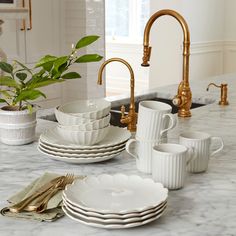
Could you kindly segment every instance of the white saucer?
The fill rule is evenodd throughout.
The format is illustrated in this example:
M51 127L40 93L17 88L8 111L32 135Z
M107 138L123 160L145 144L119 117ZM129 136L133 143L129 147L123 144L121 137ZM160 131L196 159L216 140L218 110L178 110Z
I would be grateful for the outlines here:
M46 132L40 135L40 140L45 144L50 146L59 148L76 149L87 149L85 150L91 149L106 148L112 146L118 145L126 141L131 137L131 133L126 129L118 127L112 126L110 126L109 132L105 138L102 141L95 145L89 146L82 146L74 144L72 144L67 140L60 135L56 126L50 129L46 130Z

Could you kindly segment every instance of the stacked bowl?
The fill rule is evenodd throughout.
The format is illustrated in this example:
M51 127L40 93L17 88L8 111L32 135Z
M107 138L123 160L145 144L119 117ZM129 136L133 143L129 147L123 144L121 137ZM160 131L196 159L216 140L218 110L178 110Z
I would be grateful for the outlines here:
M94 100L82 100L76 101L69 103L60 106L55 109L55 114L58 121L58 130L59 134L72 143L80 145L84 145L88 146L93 145L103 140L109 131L110 125L110 113L111 103L103 99L96 99Z

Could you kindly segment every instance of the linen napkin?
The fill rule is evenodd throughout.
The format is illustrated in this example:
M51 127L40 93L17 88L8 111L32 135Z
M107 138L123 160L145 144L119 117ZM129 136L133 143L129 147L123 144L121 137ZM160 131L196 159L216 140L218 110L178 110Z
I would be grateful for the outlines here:
M41 221L54 221L64 216L64 213L61 207L62 203L62 191L59 191L57 194L52 197L48 203L47 208L47 210L42 213L31 212L27 212L13 213L9 211L8 207L3 208L0 212L3 216L26 219L31 219ZM45 173L44 175L35 180L27 186L22 190L11 197L7 200L11 205L21 201L22 200L30 195L43 185L60 175L52 173ZM83 179L85 177L83 176L78 176L79 179ZM32 204L34 203L33 201Z

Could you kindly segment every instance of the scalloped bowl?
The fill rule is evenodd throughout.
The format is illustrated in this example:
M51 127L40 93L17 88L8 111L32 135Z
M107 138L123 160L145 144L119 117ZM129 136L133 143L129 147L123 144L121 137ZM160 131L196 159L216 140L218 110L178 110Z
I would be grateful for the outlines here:
M108 126L110 121L111 115L112 114L108 114L108 115L100 119L89 122L89 120L87 123L76 125L64 125L58 124L58 128L59 126L62 130L63 129L74 131L88 131L97 130Z
M90 146L100 142L101 141L105 138L109 131L110 127L110 125L107 125L109 126L100 129L89 131L77 131L69 130L62 128L59 126L57 127L59 134L60 135L64 138L68 140L70 142L74 144L78 144L82 146L87 145L85 146Z
M90 99L88 100L81 100L75 101L59 106L58 111L74 116L82 118L95 119L100 119L105 116L108 115L109 112L111 107L111 103L104 99Z

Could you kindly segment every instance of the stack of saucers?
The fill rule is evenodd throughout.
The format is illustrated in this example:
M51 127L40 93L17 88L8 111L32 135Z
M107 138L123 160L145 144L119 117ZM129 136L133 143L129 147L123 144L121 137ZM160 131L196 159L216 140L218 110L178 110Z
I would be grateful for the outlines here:
M125 143L131 137L130 132L121 128L110 126L110 112L111 103L103 99L98 99L94 100L82 100L73 102L60 106L55 109L55 114L58 121L58 126L48 130L40 136L38 148L41 152L49 156L50 158L67 162L80 164L81 163L90 163L104 161L112 158L120 154L125 148Z
M127 228L139 226L149 223L159 218L165 211L167 204L168 191L161 183L156 183L150 179L144 179L138 176L129 176L121 174L111 175L104 174L96 177L91 176L84 179L75 181L72 185L67 186L63 193L63 209L66 215L72 219L81 223L92 226L97 227L110 229Z

